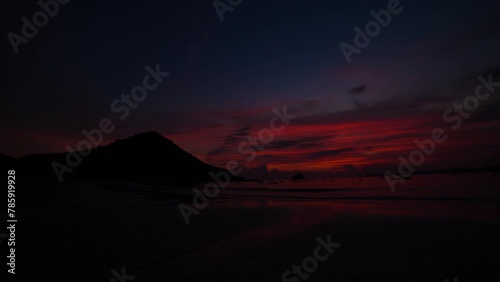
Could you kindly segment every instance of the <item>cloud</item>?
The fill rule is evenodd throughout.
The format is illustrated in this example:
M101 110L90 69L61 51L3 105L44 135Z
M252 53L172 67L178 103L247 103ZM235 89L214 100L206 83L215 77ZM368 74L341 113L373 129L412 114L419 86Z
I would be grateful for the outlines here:
M242 128L235 130L225 137L224 138L224 143L229 145L233 145L237 144L241 142L243 138L250 135L249 131L250 129L250 127L246 126L242 127Z
M217 155L226 153L229 149L229 147L227 146L222 146L220 147L208 152L207 155Z
M206 153L206 155L219 155L227 153L230 149L233 146L242 142L245 137L250 135L249 131L251 127L245 126L233 131L223 138L223 145Z
M291 147L300 148L307 148L322 145L321 141L329 139L333 137L332 135L327 135L329 136L323 136L305 137L289 140L278 140L274 141L268 145L268 147L273 148L279 149L286 148L293 148Z
M353 102L358 109L365 109L369 107L367 104L362 102L357 99L354 99Z
M323 145L323 143L319 142L310 142L312 143L307 143L301 144L295 147L297 148L304 149L306 148L319 147Z
M327 150L319 151L307 154L307 156L308 158L313 159L324 157L331 157L340 155L344 153L353 151L356 149L354 148L341 148L343 149Z
M354 87L348 90L348 93L352 95L357 95L362 93L366 90L367 86L365 85L361 85L357 87Z

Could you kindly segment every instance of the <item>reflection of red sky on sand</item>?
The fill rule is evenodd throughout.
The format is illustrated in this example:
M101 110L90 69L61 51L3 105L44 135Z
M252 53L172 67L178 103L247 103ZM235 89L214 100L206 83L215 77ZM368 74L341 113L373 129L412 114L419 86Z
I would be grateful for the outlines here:
M385 218L419 217L446 218L497 220L495 211L498 207L498 203L472 202L459 202L428 200L332 200L328 201L322 200L311 200L301 201L256 199L248 200L233 200L217 204L222 207L255 208L271 208L290 212L288 216L279 220L279 224L274 224L247 232L244 236L254 240L269 240L287 235L299 233L315 225L322 225L331 220L344 218L348 220L352 217L365 218L381 216ZM320 195L314 196L314 192L301 192L313 197L323 197ZM387 196L386 190L380 192L382 196ZM357 193L366 194L365 190ZM471 195L467 193L466 197Z

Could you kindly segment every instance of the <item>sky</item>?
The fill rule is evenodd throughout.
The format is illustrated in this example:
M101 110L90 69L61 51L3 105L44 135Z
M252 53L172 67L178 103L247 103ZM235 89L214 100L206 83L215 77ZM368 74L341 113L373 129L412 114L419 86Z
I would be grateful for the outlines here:
M355 27L365 28L366 23L374 20L369 11L387 9L389 1L356 1L244 0L220 20L212 1L199 0L185 1L80 1L72 0L60 8L28 43L20 45L16 55L8 36L9 32L22 35L22 17L31 18L40 8L36 1L12 1L3 9L4 16L2 50L6 81L2 85L3 101L0 105L0 153L18 157L36 153L64 152L67 145L74 147L84 137L82 130L98 129L101 118L110 118L116 130L104 135L103 144L138 133L153 130L172 140L181 147L207 163L223 167L229 160L238 160L248 169L265 163L271 170L334 171L356 170L369 172L397 166L399 154L405 157L418 148L414 141L430 138L434 128L443 128L448 136L426 160L422 168L477 167L500 164L500 89L484 100L456 130L451 129L455 123L443 121L443 113L475 92L480 74L500 82L500 3L496 1L401 1L402 12L392 15L390 23L348 62L339 46L342 41L354 46ZM149 66L158 66L169 74L123 121L110 107L114 100L141 84ZM283 107L296 116L250 161L236 149L240 144L269 125L275 108L281 111Z

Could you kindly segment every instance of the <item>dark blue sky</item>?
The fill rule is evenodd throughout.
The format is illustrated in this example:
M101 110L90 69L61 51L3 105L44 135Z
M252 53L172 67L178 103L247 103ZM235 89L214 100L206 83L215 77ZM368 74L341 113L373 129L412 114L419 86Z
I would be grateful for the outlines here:
M397 120L401 109L416 101L425 102L413 117L427 114L429 110L440 112L466 93L460 92L476 83L472 79L478 74L497 70L500 62L499 46L500 6L499 1L400 1L403 9L359 55L353 55L351 64L347 63L339 47L341 41L353 44L354 26L362 27L373 19L369 12L387 8L388 1L244 1L231 12L226 13L222 23L210 1L73 1L61 6L57 15L15 54L6 35L10 32L20 34L23 15L29 18L40 9L36 1L18 1L10 3L4 11L3 44L7 80L3 87L4 101L1 106L0 121L2 133L2 152L17 156L37 152L64 151L64 146L81 140L81 130L95 128L102 117L113 117L117 127L116 132L105 137L107 141L148 130L156 130L201 158L215 163L222 162L230 155L212 156L208 153L224 145L221 140L235 130L247 127L257 130L267 120L272 108L287 105L301 115L300 123L311 128L308 134L314 136L325 133L316 126L330 126L332 135L336 134L336 125L354 120L367 121L383 116L388 120ZM110 110L110 103L142 81L145 66L158 64L172 74L134 110L127 119L119 122ZM286 138L298 138L305 134L301 129L291 127ZM354 97L348 93L350 88L365 85L364 92ZM420 123L408 129L416 134L423 128ZM319 150L331 150L334 144L325 142ZM496 100L491 99L491 112L497 111ZM488 122L498 117L488 112ZM367 108L373 111L373 117L367 114ZM265 160L273 164L273 157ZM385 129L388 135L393 127Z

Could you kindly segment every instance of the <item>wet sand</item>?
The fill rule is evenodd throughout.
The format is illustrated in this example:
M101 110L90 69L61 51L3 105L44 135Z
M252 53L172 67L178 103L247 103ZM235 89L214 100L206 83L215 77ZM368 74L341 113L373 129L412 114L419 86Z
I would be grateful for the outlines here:
M18 276L35 281L109 281L113 278L112 269L120 270L125 266L127 274L135 276L134 281L281 281L284 272L312 255L318 243L316 239L331 236L332 241L342 244L325 261L319 262L317 270L309 274L307 281L441 281L458 277L460 281L495 280L498 275L500 243L500 202L490 194L481 196L453 198L449 195L418 195L410 194L393 196L382 191L347 193L336 191L276 191L227 189L186 226L177 206L181 201L190 201L190 189L143 187L119 184L88 183L56 186L23 186L19 188L20 201L19 213L18 242L22 242L18 255Z

